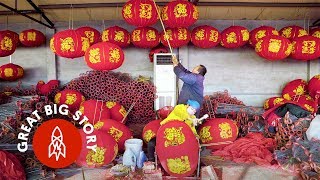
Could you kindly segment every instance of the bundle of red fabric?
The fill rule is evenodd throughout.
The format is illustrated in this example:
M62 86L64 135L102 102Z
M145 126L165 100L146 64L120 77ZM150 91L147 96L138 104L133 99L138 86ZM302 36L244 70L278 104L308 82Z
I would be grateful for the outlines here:
M263 165L270 166L271 162L274 158L272 152L275 146L275 142L274 140L270 138L266 138L260 133L249 133L246 137L240 138L224 148L217 151L211 152L215 156L221 156L225 158L226 159L231 160L237 163L255 163L259 165Z
M5 179L16 180L25 180L26 178L25 172L23 167L19 161L16 156L6 151L2 150L0 150L0 179L3 180L1 179L7 180Z

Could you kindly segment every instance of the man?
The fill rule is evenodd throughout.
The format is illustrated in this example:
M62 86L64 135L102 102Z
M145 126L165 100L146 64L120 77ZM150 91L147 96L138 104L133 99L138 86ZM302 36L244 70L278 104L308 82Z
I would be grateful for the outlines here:
M196 66L191 72L182 66L182 64L177 60L176 56L172 56L172 60L174 68L174 72L177 76L180 79L184 82L178 99L178 104L187 104L187 100L190 99L196 100L200 105L202 105L203 99L203 95L204 87L203 82L204 84L204 75L205 75L207 71L205 66L201 65ZM200 112L200 108L198 109L196 113L196 117L199 117Z

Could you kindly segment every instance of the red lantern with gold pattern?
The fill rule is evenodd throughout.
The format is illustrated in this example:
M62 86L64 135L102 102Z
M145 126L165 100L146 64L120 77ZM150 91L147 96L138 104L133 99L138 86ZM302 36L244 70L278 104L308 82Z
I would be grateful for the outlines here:
M265 99L264 105L264 109L267 110L279 104L283 104L287 101L283 98L281 97L272 97L270 98L266 100Z
M0 66L0 79L2 79L8 81L14 81L19 79L23 77L24 75L24 69L20 66L12 63L8 63L10 64L7 64Z
M122 15L125 21L130 24L135 26L142 27L154 25L157 21L158 20L158 16L155 4L152 0L129 0L123 7L122 11Z
M127 112L125 108L119 103L117 102L112 102L110 101L106 103L106 107L110 110L110 113L111 119L115 120L121 123L125 124L125 123L127 119L127 118L124 119L125 115L126 117Z
M93 69L96 70L113 70L118 68L123 64L124 58L124 54L121 48L115 44L114 44L107 42L102 42L94 45L89 48L85 54L85 60L88 66Z
M320 74L314 76L309 80L308 85L308 89L309 93L312 98L316 99L316 96L317 94L320 95ZM318 99L318 104L320 104L320 99Z
M292 100L296 97L294 96L298 96L306 94L308 90L307 82L305 80L301 79L297 79L292 81L291 81L285 85L285 86L282 91L282 95L284 99L288 100Z
M157 46L160 42L160 37L159 33L155 28L149 27L139 27L134 30L133 31L131 35L131 41L136 47L145 48L152 48Z
M20 45L19 36L19 34L13 31L7 30L3 30L5 31L0 31L0 34L3 32L7 34L9 34L13 36L14 43L15 43L17 47Z
M168 49L161 44L159 45L158 46L151 49L149 53L149 58L150 62L153 62L154 54L159 53L168 53Z
M82 36L80 37L88 38L90 45L97 44L95 43L101 42L101 35L99 31L91 27L85 26L83 27L79 27L81 28L76 29L76 32L80 34Z
M19 40L15 33L11 31L7 30L5 31L0 31L0 57L3 57L8 56L14 53L15 49L16 51L17 44Z
M162 19L164 24L169 27L172 28L184 27L186 28L192 25L198 20L199 16L199 12L196 6L190 2L189 2L185 0L175 0L177 1L172 1L167 4L167 5L163 7L161 14Z
M221 36L218 30L211 26L205 25L203 26L199 26L193 29L193 30L191 34L191 42L196 46L202 48L211 48L216 46L220 43L221 37Z
M164 46L168 47L167 39L168 39L172 48L176 48L184 46L188 44L191 38L191 33L187 30L189 29L183 28L166 28L166 35L163 30L161 34L161 42Z
M53 52L59 56L67 58L75 58L83 56L90 45L89 39L85 37L83 37L78 33L74 30L65 30L57 33L51 38L50 43L50 47Z
M46 42L46 38L44 34L41 32L37 30L33 29L23 30L19 35L19 39L21 43L25 46L30 47L35 47L40 46Z
M268 26L260 26L260 27L253 29L250 33L250 37L249 41L250 45L253 45L251 46L255 47L256 43L264 37L271 35L279 35L279 33L274 27Z
M315 101L311 96L307 95L300 95L302 96L298 96L295 101L304 109L312 113L315 113L318 109L318 102Z
M316 59L320 57L320 39L317 38L312 36L307 35L307 36L298 37L293 39L292 44L292 48L291 57L295 59L302 60L311 60Z
M295 26L295 25L293 26L288 26L283 28L279 31L280 35L290 40L291 40L297 37L301 37L309 34L308 33L306 30L299 26Z
M227 28L221 32L221 41L220 43L223 47L228 48L236 48L240 47L244 45L248 42L249 38L249 31L245 27L239 26L229 26L231 27Z
M310 35L317 38L320 38L320 28L315 28L310 30Z
M259 56L269 60L279 60L284 59L290 55L292 48L292 46L291 42L287 39L281 36L270 35L272 36L267 36L261 39L256 45L255 50L256 52Z
M75 162L78 165L82 167L87 167L94 168L109 164L110 163L114 160L118 153L118 145L117 143L111 135L105 132L99 131L96 130L91 133L90 136L96 136L96 142L94 143L92 142L88 144L86 143L88 142L87 135L81 128L79 131L82 141L82 148L80 154ZM86 148L89 146L94 146L96 143L97 147L96 145L96 151Z
M97 100L89 100L82 102L79 109L82 114L83 115L84 115L89 119L88 122L91 122L89 123L94 124L102 119L110 119L110 113L109 109L105 106L105 102Z
M69 108L70 112L74 112L78 110L80 106L81 103L85 101L85 97L78 91L74 90L66 89L62 91L61 91L56 94L54 98L54 102L59 105L65 104L68 105L68 110Z
M172 176L180 177L184 177L189 176L194 173L197 167L199 155L199 145L198 141L190 128L186 123L179 121L170 121L160 127L157 133L156 147L156 151L161 164L165 171Z
M126 140L132 138L132 133L128 127L121 123L117 121L110 119L103 119L105 120L101 120L95 124L94 123L94 128L97 130L102 130L100 131L106 132L112 136L116 141L118 143L119 151L122 152L125 148L124 144Z
M102 32L102 41L105 42L109 42L117 45L122 48L126 47L130 45L130 33L125 29L118 26L113 26L106 29Z
M160 124L161 120L152 120L154 121L150 121L148 124L147 123L143 129L142 136L142 137L145 143L148 143L151 139L156 137L159 127L160 129Z
M213 149L220 149L235 141L238 135L238 128L235 122L231 120L224 118L214 118L208 120L204 123L202 124L198 130L198 133L200 137L201 142L204 144L212 144L210 143L214 144L206 148Z

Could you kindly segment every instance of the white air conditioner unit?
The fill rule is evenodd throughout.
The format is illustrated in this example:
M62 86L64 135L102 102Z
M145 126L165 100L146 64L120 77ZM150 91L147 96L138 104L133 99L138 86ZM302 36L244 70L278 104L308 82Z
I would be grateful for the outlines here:
M155 110L157 110L165 106L175 106L177 101L177 78L173 70L172 55L174 54L168 53L157 53L155 54L154 55L154 84L156 87L156 92L157 98L154 105Z

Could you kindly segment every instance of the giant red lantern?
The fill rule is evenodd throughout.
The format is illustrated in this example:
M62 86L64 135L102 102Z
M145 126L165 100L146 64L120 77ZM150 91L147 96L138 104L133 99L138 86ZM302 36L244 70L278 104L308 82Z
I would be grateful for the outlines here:
M100 120L103 119L110 119L110 112L108 108L105 105L103 101L93 100L88 100L83 102L82 102L79 109L82 113L84 115L89 119L88 121L92 124L94 124Z
M275 106L279 104L283 104L287 101L283 98L281 97L270 97L272 98L267 98L269 99L265 100L264 105L264 109L267 110L274 107Z
M118 68L123 64L124 58L124 54L121 48L118 46L114 44L107 42L102 42L94 45L89 48L85 54L85 60L88 66L93 69L96 70L113 70Z
M126 47L130 45L130 33L125 29L118 26L113 26L106 29L102 32L102 41L105 42L109 42L117 45L122 48Z
M163 30L161 34L161 42L164 46L168 47L169 46L167 41L168 39L171 46L171 47L176 48L187 45L189 42L191 38L191 33L187 30L189 29L183 28L166 28L166 35Z
M296 25L292 26L288 26L283 28L279 31L280 35L290 40L294 39L294 38L303 36L308 35L308 32L301 27L299 26L295 26Z
M7 64L0 66L0 79L2 79L8 81L14 81L19 79L23 77L24 75L24 69L20 66L12 63L8 63L10 64Z
M148 124L147 123L143 129L142 136L142 137L145 143L148 143L152 138L156 137L159 127L160 129L160 124L161 120L152 120L154 121L150 121Z
M320 57L320 39L317 38L312 36L307 35L307 36L298 37L293 39L292 44L292 48L291 57L295 59L302 60L309 60L318 59L316 58Z
M59 56L69 58L75 58L83 56L90 45L89 39L85 37L83 37L78 33L74 30L65 30L57 33L51 38L50 43L50 47L53 52Z
M269 60L280 60L285 58L289 56L291 52L292 48L291 42L287 39L281 36L270 35L272 36L267 36L261 39L256 45L255 50L256 52L259 56Z
M141 27L150 26L156 23L158 19L157 9L153 0L129 0L123 7L122 11L122 15L125 21L130 24L132 25Z
M101 35L99 31L91 27L85 26L86 27L81 27L77 29L76 28L76 32L80 34L82 38L83 37L88 38L90 45L97 44L95 43L101 42Z
M160 127L157 133L156 150L157 154L162 166L166 172L172 176L180 177L184 177L189 176L194 173L197 167L199 155L198 156L199 150L199 145L198 141L193 133L191 129L186 123L179 121L170 121Z
M118 153L118 145L112 136L105 132L95 130L89 136L96 135L96 151L91 150L87 148L87 143L88 141L87 136L82 129L80 130L79 131L81 136L82 142L82 148L80 154L75 162L78 165L82 167L88 167L92 168L99 167L106 165L110 163L114 160Z
M220 44L224 47L227 48L236 48L240 47L244 45L248 42L249 38L249 32L245 27L239 26L229 26L231 27L227 28L221 32L221 40Z
M125 124L125 123L127 119L128 118L125 118L127 114L127 112L125 108L118 102L112 102L110 101L106 103L106 107L110 110L110 113L111 119L115 120L121 123Z
M46 42L46 38L44 34L41 32L37 30L33 29L23 30L19 35L19 39L21 43L25 46L30 47L35 47L40 46Z
M206 121L206 122L202 124L198 130L198 133L200 137L201 142L204 144L212 144L210 143L214 144L206 148L213 149L220 149L235 141L238 135L238 128L235 122L231 120L224 118L214 118Z
M139 27L134 30L133 31L131 35L131 41L136 47L145 48L152 48L157 46L160 42L160 37L159 33L155 28L149 27Z
M185 0L175 0L177 1L172 1L167 4L167 5L163 7L161 14L162 19L164 24L169 27L172 28L183 27L187 28L193 24L197 21L199 17L199 13L197 7L193 4Z
M253 45L251 46L255 47L256 43L261 39L264 37L271 35L279 35L279 33L274 27L268 26L260 26L260 27L253 29L250 33L250 37L249 41L250 45Z
M308 89L309 93L312 98L316 99L316 96L317 94L320 95L320 74L313 76L308 83ZM318 104L320 104L320 97L318 100Z
M301 79L298 79L291 81L287 83L284 87L282 91L282 96L287 100L292 100L296 97L294 96L298 96L306 94L308 90L307 82L305 80Z
M18 41L19 41L18 36L14 32L7 30L5 31L0 31L0 57L4 57L13 54L16 49Z
M310 35L317 38L320 38L320 28L315 28L310 30Z
M81 103L85 101L85 98L79 91L66 89L62 91L61 91L56 94L54 98L54 102L59 105L64 104L68 105L68 109L72 112L74 112L78 110L80 106Z
M220 43L221 37L221 36L218 30L211 26L205 25L203 26L199 26L193 29L192 33L191 34L191 42L196 46L202 48L210 48L214 47Z

